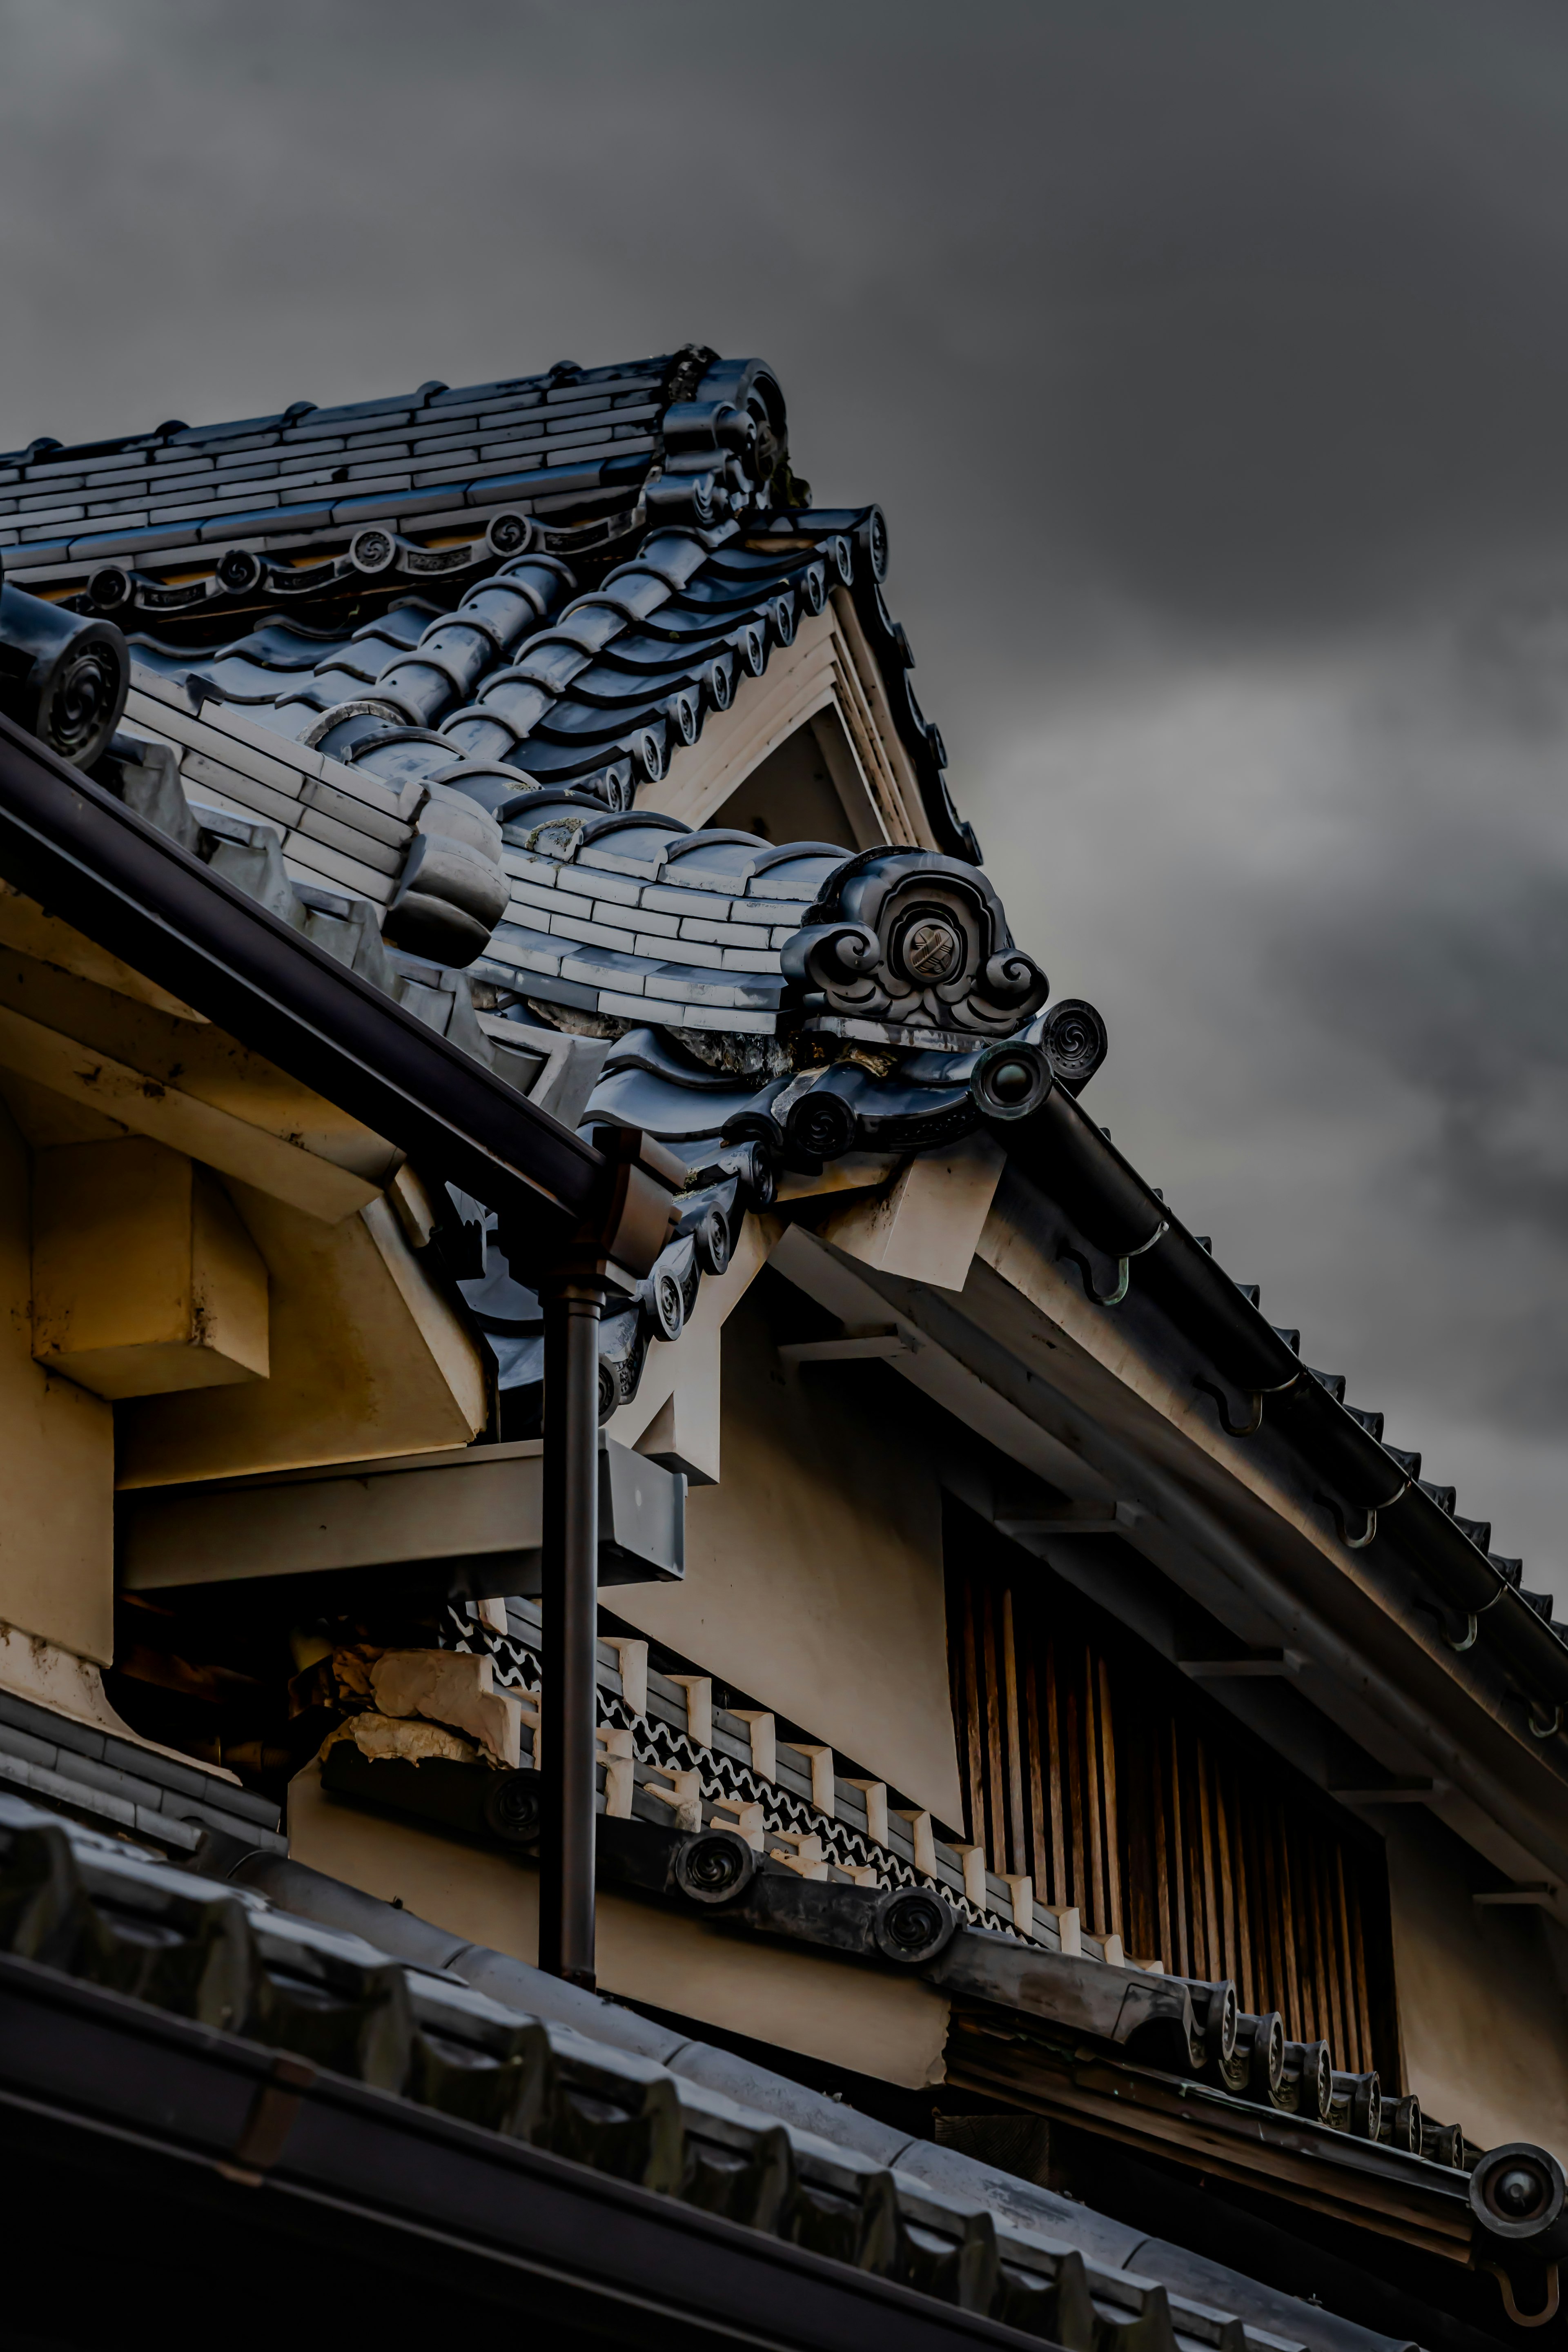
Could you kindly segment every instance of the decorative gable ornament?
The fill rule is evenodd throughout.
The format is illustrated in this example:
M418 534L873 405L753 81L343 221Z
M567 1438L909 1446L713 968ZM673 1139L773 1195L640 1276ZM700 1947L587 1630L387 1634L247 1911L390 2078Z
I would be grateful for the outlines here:
M930 852L873 849L846 862L782 954L783 968L807 1026L900 1044L962 1045L1015 1034L1038 1012L1049 993L1047 975L1013 940L999 898L984 873L953 858Z

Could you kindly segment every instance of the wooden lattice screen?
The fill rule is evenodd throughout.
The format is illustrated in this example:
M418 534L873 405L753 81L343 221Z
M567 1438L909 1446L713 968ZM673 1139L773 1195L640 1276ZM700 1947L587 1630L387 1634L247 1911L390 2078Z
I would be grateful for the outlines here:
M992 1871L1032 1877L1037 1901L1078 1909L1090 1933L1120 1935L1127 1953L1189 1977L1234 1979L1244 2011L1280 2011L1289 2039L1329 2041L1336 2067L1358 2072L1380 2064L1386 2085L1396 2074L1386 1881L1381 1844L1174 1669L1037 1562L954 1507L947 1521L950 1672L970 1840L984 1846Z

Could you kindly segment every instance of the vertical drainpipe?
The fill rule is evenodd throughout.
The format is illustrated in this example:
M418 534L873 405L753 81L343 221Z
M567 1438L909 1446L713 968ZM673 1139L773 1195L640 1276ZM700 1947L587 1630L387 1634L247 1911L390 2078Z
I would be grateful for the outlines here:
M550 1276L542 1289L545 1326L541 1759L543 1773L538 1965L549 1973L591 1989L595 1983L595 1705L598 1422L598 1338L605 1289L591 1269L569 1267Z
M596 1602L598 1528L599 1328L606 1296L623 1286L616 1276L646 1276L668 1239L673 1218L671 1195L685 1180L681 1162L637 1129L598 1129L591 1139L611 1163L608 1192L598 1214L539 1283L545 1322L541 1727L542 1821L538 1966L544 1971L590 1989L595 1985Z

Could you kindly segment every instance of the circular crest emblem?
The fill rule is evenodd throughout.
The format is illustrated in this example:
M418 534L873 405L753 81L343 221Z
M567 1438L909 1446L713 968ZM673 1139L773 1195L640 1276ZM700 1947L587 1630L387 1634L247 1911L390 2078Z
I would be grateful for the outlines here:
M534 535L534 526L528 517L509 511L493 518L489 526L486 535L489 546L496 553L506 556L519 552L531 543Z
M962 966L964 956L964 944L953 924L937 914L924 914L912 923L903 940L904 960L911 974L922 981L939 984L952 978Z
M395 562L397 551L395 541L390 533L379 529L372 528L360 531L350 545L350 558L356 569L363 572L374 573L384 570Z

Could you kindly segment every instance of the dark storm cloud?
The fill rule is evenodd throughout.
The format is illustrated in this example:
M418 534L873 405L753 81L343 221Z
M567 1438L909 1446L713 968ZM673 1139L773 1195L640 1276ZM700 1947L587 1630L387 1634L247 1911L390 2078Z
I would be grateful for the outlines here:
M1568 29L1545 11L1415 0L1414 5L994 5L983 8L801 0L783 25L703 0L558 7L282 0L265 10L137 0L37 0L9 8L4 160L8 274L27 318L3 390L17 432L114 429L133 402L190 406L381 389L399 357L427 373L521 364L521 342L572 341L585 360L684 332L763 345L786 374L818 471L887 481L889 504L939 499L924 532L986 567L988 606L1016 583L1126 597L1181 626L1330 625L1568 522L1560 431L1568 389L1568 146L1547 91L1568 89ZM92 362L62 383L67 353Z
M1479 1281L1463 1319L1472 1397L1544 1433L1561 1433L1568 1411L1568 824L1564 824L1568 698L1563 597L1537 594L1494 604L1477 623L1428 646L1411 679L1417 699L1383 740L1332 894L1273 892L1267 967L1284 1019L1307 1024L1420 1108L1392 1149L1391 1174L1414 1215ZM1479 1320L1488 1339L1471 1346Z
M1552 1545L1568 1484L1556 1447L1568 1393L1565 1049L1568 1034L1568 18L1529 0L805 0L759 12L722 0L0 0L0 278L6 329L0 445L325 402L703 341L770 357L790 394L797 462L826 500L882 499L893 527L893 599L1015 920L1065 990L1104 998L1114 1034L1099 1112L1310 1345L1399 1412L1403 1443L1433 1430L1468 1510L1494 1513L1506 1549Z
M1043 719L1016 740L986 802L1039 878L1037 930L1058 982L1104 1000L1113 1041L1097 1108L1240 1279L1262 1279L1273 1319L1303 1327L1310 1360L1350 1373L1358 1402L1400 1405L1399 1443L1463 1422L1541 1446L1542 1498L1503 1540L1559 1547L1568 1318L1568 847L1563 663L1554 601L1535 595L1356 646L1275 660L1178 661ZM1506 1522L1519 1501L1469 1444L1482 1486L1468 1507ZM1455 1476L1452 1444L1433 1470Z

